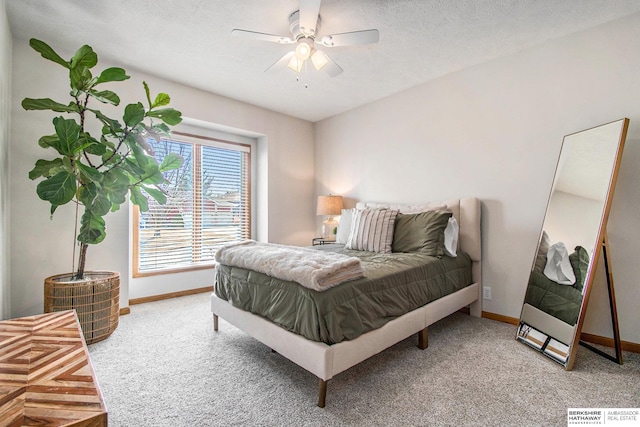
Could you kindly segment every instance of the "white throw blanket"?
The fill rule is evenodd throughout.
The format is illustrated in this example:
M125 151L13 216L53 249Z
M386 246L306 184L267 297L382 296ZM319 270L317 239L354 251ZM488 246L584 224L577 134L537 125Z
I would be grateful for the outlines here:
M225 245L216 251L215 260L220 264L253 270L282 280L298 282L305 287L319 291L323 291L331 287L347 281L353 280L365 276L359 258L331 252L326 252L308 248L258 242L251 240Z

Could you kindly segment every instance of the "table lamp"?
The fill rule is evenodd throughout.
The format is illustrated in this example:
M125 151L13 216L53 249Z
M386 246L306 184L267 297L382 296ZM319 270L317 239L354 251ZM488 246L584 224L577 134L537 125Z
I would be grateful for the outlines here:
M322 238L326 240L334 241L336 237L338 222L332 217L336 215L340 215L343 207L343 201L342 196L329 195L327 196L318 196L317 207L317 215L326 215L329 217L322 223Z

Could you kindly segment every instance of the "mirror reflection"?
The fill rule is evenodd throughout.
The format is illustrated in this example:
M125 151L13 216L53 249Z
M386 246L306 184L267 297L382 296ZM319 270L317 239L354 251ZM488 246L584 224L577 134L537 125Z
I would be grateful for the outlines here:
M588 299L589 289L603 242L604 232L628 120L624 119L570 135L564 138L537 250L527 288L517 335L517 339L548 356L569 369L574 365L571 356L576 352L571 350L577 343Z

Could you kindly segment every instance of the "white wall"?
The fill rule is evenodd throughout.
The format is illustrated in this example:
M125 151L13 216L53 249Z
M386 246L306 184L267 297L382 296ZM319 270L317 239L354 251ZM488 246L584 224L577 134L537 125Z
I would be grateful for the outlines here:
M60 66L43 59L22 40L13 40L12 127L10 171L11 252L12 316L42 313L42 285L44 277L71 271L72 251L74 239L73 222L74 208L70 205L62 207L49 220L49 205L38 198L35 190L37 183L28 180L28 173L38 158L46 158L47 152L36 144L40 136L52 133L51 112L25 112L19 105L24 97L48 97L62 101L68 97L67 75ZM122 98L122 105L144 99L142 80L148 81L153 94L161 91L171 94L172 106L188 117L240 130L258 137L257 204L254 208L259 218L257 238L287 244L309 244L313 236L314 220L314 202L313 127L311 123L137 72L130 66L124 65L132 78L126 82L114 83L112 87ZM176 275L154 276L155 280L131 279L129 271L130 243L129 207L124 205L119 212L107 214L107 238L100 245L89 247L87 269L107 269L121 272L121 307L128 305L129 298L137 298L212 285L213 279L212 270ZM99 69L115 65L100 60ZM74 52L60 52L65 57L70 57Z
M484 302L484 311L517 318L520 311L563 136L584 129L626 117L630 118L631 124L608 229L610 239L622 339L640 344L638 278L640 265L634 258L640 248L640 210L638 182L640 170L640 14L630 17L446 76L352 111L316 123L316 189L318 193L343 194L351 204L356 200L400 202L423 202L463 196L478 196L482 201L483 263L483 285L492 288L492 300ZM595 291L584 331L611 337L607 301L599 300Z
M9 239L9 193L9 157L10 125L9 121L11 104L11 61L12 51L11 36L5 10L5 0L0 0L0 320L10 317Z
M549 203L548 211L545 217L544 228L548 235L551 243L563 242L570 254L577 245L583 246L590 254L595 249L594 244L596 240L600 222L602 217L603 202L578 196L560 191L554 191Z

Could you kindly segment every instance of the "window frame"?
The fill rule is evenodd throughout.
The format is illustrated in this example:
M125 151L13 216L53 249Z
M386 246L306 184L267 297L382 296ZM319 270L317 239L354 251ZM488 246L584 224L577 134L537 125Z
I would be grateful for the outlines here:
M248 233L248 238L252 239L253 208L252 204L253 196L252 192L253 188L252 171L253 144L249 143L233 141L221 138L179 131L174 131L168 139L176 142L193 144L194 150L193 158L196 159L201 151L203 146L215 147L229 149L229 146L243 147L242 151L247 153L246 177L244 182L246 186L246 217ZM132 278L138 278L210 269L215 268L215 260L181 267L170 267L144 271L139 271L140 255L140 222L141 212L137 205L130 203L133 208L132 219ZM201 194L200 188L201 184L200 179L195 179L194 173L194 194ZM200 158L193 166L194 170L201 169ZM194 203L194 210L199 210L198 203ZM200 221L200 228L203 226Z

